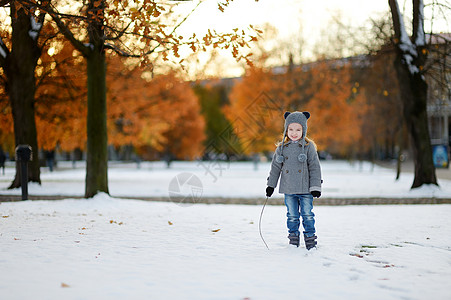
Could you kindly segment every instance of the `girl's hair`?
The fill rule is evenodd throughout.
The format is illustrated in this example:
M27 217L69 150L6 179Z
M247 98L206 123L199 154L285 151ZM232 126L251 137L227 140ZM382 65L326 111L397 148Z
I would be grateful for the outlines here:
M312 144L316 150L317 148L316 144L313 140L306 136L305 138L306 142L306 145L308 145L309 143L313 143ZM290 139L289 140L288 136L285 136L285 140L284 141L280 141L276 143L276 145L277 147L283 144L284 146ZM283 135L282 138L283 140Z

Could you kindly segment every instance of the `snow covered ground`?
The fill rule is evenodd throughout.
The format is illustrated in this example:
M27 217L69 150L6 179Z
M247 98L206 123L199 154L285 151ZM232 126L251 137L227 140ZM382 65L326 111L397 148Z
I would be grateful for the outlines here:
M4 299L307 299L451 299L451 205L347 206L319 206L315 208L319 248L309 252L303 247L297 248L287 245L285 223L285 208L281 206L267 206L263 214L262 229L269 251L259 237L258 222L261 206L245 205L183 205L172 203L114 199L102 194L90 200L32 201L1 203L0 238L0 293Z
M268 251L260 237L258 226L262 205L183 204L176 202L154 202L114 198L101 193L92 199L78 199L8 202L0 202L0 296L4 299L258 299L451 299L451 205L315 206L318 249L310 251L288 245L285 207L281 205L266 205L262 221L262 234L270 249ZM168 197L169 192L193 197L220 196L260 197L264 190L269 165L261 164L256 172L251 164L240 163L228 165L221 171L192 163L175 162L170 170L160 163L141 164L141 170L131 165L117 165L110 168L110 190L113 195L146 195L153 193ZM418 196L451 197L451 182L440 180L440 189L427 188L409 193L412 177L404 173L399 181L395 183L393 171L380 168L372 170L369 164L351 166L346 162L323 162L324 194L345 197L361 195L412 197ZM71 168L51 173L43 172L43 187L30 186L31 193L54 194L82 195L84 188L84 170ZM13 175L12 169L0 178L0 194L11 192L4 189Z

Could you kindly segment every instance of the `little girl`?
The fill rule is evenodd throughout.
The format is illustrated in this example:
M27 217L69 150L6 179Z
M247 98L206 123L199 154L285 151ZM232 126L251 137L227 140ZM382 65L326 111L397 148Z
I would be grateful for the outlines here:
M271 198L280 176L279 193L285 193L285 204L287 208L287 221L289 244L295 245L299 248L300 233L299 229L300 223L299 217L302 216L303 233L306 248L309 250L316 247L315 222L313 210L313 197L319 198L321 195L321 169L315 143L306 137L307 131L307 120L310 116L310 112L296 112L291 113L286 111L284 115L285 123L282 142L278 146L275 152L272 160L270 173L267 181L266 196Z

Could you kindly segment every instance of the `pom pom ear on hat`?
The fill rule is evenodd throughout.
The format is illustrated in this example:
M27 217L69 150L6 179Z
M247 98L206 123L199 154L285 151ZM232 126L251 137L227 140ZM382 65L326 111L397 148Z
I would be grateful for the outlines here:
M307 119L309 119L311 115L309 112L305 111L306 112L302 112L306 118ZM292 113L287 111L286 111L284 114L284 119L285 119Z

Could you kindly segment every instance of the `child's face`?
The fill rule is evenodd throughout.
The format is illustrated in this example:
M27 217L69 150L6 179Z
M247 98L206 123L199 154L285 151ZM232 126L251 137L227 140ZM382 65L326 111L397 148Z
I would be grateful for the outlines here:
M303 130L302 125L298 123L290 123L287 130L288 131L287 134L290 140L295 141L300 140L302 136Z

